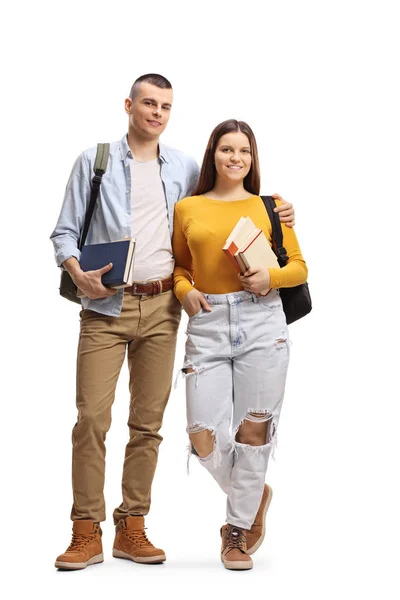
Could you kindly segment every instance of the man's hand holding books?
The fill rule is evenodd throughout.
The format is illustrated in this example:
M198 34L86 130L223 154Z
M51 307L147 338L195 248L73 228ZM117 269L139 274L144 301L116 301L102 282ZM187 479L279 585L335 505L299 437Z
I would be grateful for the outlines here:
M92 299L99 299L108 297L116 294L118 289L126 287L133 284L133 269L136 238L83 246L79 263L74 256L67 260L63 264L70 274L78 289L77 296Z
M78 289L78 296L80 297L85 296L91 299L99 299L114 295L117 293L117 289L108 288L103 285L102 280L102 276L111 270L113 265L110 263L101 268L96 270L84 271L80 268L79 262L73 256L64 262L63 265L70 274L74 282Z

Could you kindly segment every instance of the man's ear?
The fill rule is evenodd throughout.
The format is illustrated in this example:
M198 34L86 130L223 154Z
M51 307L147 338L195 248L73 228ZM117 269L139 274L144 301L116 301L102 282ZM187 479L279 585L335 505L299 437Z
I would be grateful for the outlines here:
M128 99L125 99L125 112L130 115L132 106L133 103L131 99L130 98L126 98Z

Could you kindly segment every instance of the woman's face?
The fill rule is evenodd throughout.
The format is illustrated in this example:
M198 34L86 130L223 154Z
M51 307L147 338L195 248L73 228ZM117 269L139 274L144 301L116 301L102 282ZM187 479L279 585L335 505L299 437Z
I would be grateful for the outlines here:
M234 182L238 182L244 179L250 171L252 159L249 139L243 132L239 131L225 134L219 139L215 153L214 158L217 174L220 178Z

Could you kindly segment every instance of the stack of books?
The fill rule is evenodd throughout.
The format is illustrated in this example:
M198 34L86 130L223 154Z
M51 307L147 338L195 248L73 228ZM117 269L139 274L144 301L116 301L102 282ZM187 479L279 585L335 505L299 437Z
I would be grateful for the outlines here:
M250 268L265 267L279 267L278 260L262 230L257 228L250 217L241 217L229 236L222 250L226 255L238 271L243 274Z
M84 245L82 249L80 261L80 266L83 271L88 271L97 270L112 262L112 268L102 276L102 282L105 287L120 288L126 287L132 284L133 278L134 253L136 241L135 238L131 239L113 242L88 245Z

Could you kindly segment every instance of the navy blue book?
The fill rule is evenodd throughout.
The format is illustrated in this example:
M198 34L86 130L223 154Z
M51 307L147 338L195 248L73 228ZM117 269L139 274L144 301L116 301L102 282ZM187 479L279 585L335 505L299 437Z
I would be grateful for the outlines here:
M120 288L130 284L133 271L133 264L135 244L135 239L129 239L115 242L88 245L84 245L82 249L80 261L80 266L83 271L97 270L105 266L111 262L113 266L110 270L102 276L102 284L106 287Z

